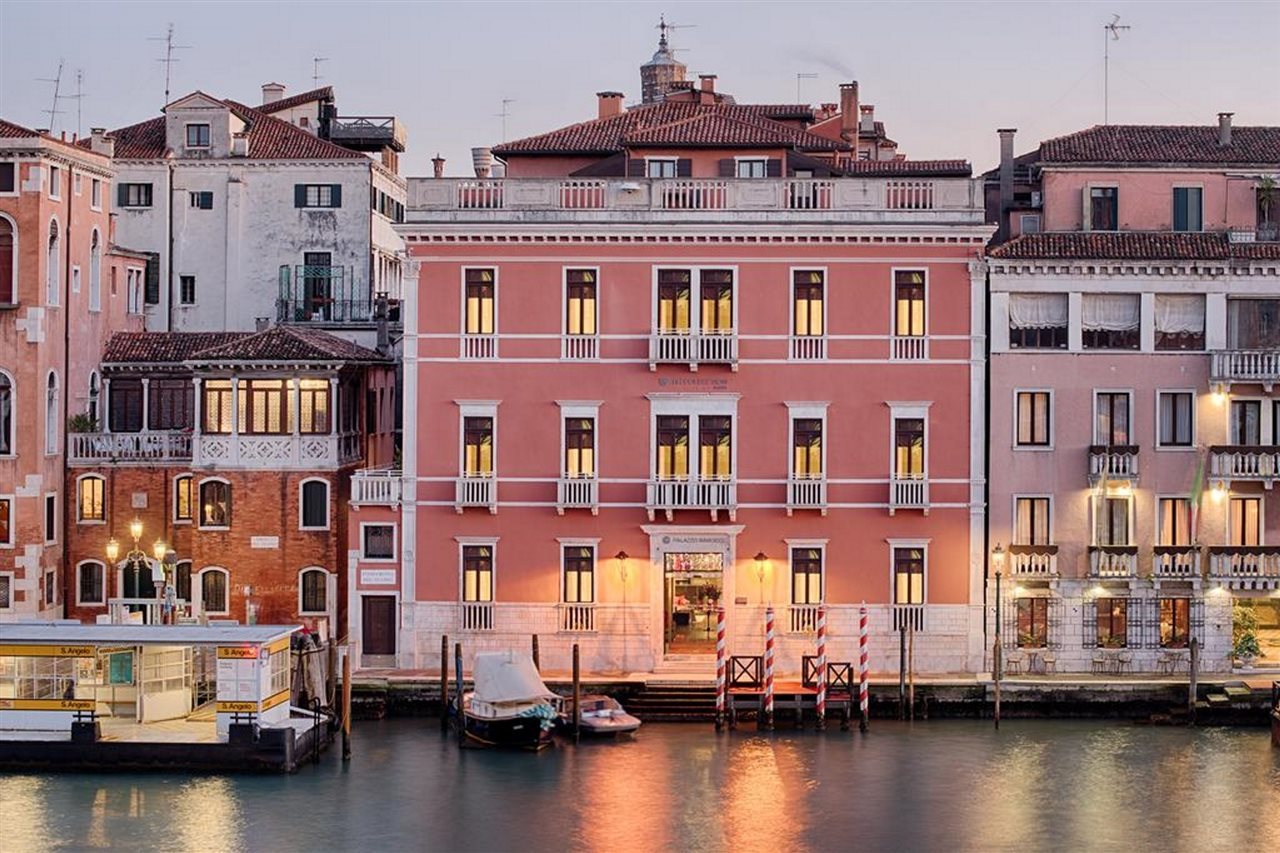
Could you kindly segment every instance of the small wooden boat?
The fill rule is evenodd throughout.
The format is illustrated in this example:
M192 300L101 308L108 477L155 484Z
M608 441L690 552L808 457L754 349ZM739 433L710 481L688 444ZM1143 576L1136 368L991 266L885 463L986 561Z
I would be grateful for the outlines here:
M641 726L641 721L625 711L617 700L609 696L600 694L588 694L580 697L579 718L581 734L600 736L609 736L634 733ZM560 703L560 726L567 731L572 731L572 700L564 697Z
M551 702L556 697L543 683L529 655L511 652L477 654L474 671L475 690L463 694L462 704L464 732L467 740L480 745L524 749L540 749L552 743L551 732L558 715Z

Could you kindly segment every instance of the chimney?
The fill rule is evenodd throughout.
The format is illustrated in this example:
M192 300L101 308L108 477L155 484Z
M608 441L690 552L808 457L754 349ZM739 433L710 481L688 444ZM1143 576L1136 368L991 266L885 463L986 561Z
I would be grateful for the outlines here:
M844 139L856 141L856 123L858 119L858 84L856 80L851 82L840 84L841 135Z
M617 116L622 114L623 99L624 97L623 93L614 91L597 92L598 104L598 119L602 119Z
M490 147L476 147L472 149L473 162L476 178L488 178L492 167L493 159Z
M439 153L431 160L433 166L433 174L434 178L439 179L444 177L445 158L441 157Z
M232 134L231 147L231 155L234 157L248 157L249 140L247 131Z
M376 341L375 348L378 353L384 356L389 355L391 351L388 318L388 298L386 293L377 293L374 297L373 310L376 332Z
M106 129L101 127L91 128L90 150L96 153L105 155L109 158L114 157L114 139L106 135Z
M270 321L269 317L255 317L255 332L265 332L270 326Z
M859 131L869 133L874 132L874 105L864 105L859 108L860 113L859 122Z
M700 74L699 77L701 91L705 92L714 93L715 91L715 82L718 76L714 74Z
M274 103L282 99L287 88L283 84L275 83L268 83L262 85L261 89L262 93L262 104L266 105Z
M999 228L997 239L1002 241L1008 238L1009 227L1008 216L1008 210L1013 198L1014 140L1016 128L1002 128L997 131L1000 142L999 181L999 209L998 224Z
M1230 147L1232 144L1232 121L1233 113L1229 112L1218 112L1218 143L1220 147Z

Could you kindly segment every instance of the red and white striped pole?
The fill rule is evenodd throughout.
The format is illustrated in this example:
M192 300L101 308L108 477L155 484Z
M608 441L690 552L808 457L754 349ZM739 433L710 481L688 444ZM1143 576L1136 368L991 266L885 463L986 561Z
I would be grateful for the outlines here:
M773 679L774 667L774 609L771 605L766 610L765 643L764 674L764 694L763 723L768 729L773 729L774 701L774 683Z
M868 642L868 613L865 601L860 604L859 615L859 700L861 716L860 725L860 730L865 732L868 728L869 712L868 669L869 665Z
M723 605L718 605L717 611L716 668L715 728L717 732L722 730L725 717L726 691L726 656L725 609Z
M827 608L824 604L819 606L817 617L816 702L817 727L820 731L825 728L826 696L827 691L826 660L826 626Z

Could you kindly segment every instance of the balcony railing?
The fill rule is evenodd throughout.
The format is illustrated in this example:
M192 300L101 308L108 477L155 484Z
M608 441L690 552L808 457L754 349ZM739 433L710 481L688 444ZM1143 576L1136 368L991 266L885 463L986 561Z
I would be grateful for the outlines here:
M897 509L923 509L927 513L929 505L928 486L928 480L924 474L906 473L893 473L890 482L890 488L889 511L892 516Z
M402 472L397 469L365 469L354 472L351 482L352 495L351 500L352 505L386 505L395 506L400 504L402 499Z
M1194 546L1153 546L1153 576L1159 579L1197 579L1201 577L1201 556L1200 549Z
M185 461L192 459L192 432L179 432L100 433L71 433L68 437L68 463L74 465L92 465L110 463L139 463L152 464Z
M650 336L650 369L656 369L657 364L672 363L688 364L691 370L696 370L699 364L729 364L736 370L738 358L738 337L735 329L709 331L659 331Z
M562 348L561 357L566 360L594 360L599 358L599 337L595 335L563 335L562 340Z
M1138 476L1138 464L1139 450L1137 446L1090 446L1089 451L1089 481L1091 485L1110 480L1137 481Z
M459 628L463 631L494 631L494 607L492 602L461 602L459 608Z
M1058 576L1057 560L1058 545L1009 545L1009 562L1011 574L1016 577L1048 578Z
M664 512L668 520L672 520L674 510L710 510L712 521L717 520L719 511L727 511L731 521L736 519L736 481L731 478L691 478L687 479L653 479L648 483L647 510L651 521L658 510Z
M536 178L453 179L411 178L408 183L409 216L462 211L483 218L502 210L510 218L513 211L537 212L533 218L555 220L559 211L598 221L662 218L739 218L742 213L762 212L800 221L826 220L879 222L891 220L913 222L959 221L981 224L984 214L981 178L897 179L852 177L832 179L760 178L616 178L594 179Z
M108 614L111 624L136 624L139 618L142 624L153 625L163 624L165 602L161 599L153 597L137 598L108 598ZM175 618L199 614L188 614L191 606L183 599L177 599L175 603Z
M223 467L257 469L281 468L288 469L327 468L358 462L362 457L362 434L355 432L346 433L285 435L269 434L198 434L192 437L192 460L195 467Z
M817 631L818 613L821 604L792 604L789 608L789 620L788 625L789 633L813 633Z
M387 146L403 153L407 139L407 130L394 116L345 116L329 119L328 128L328 137L330 141L343 146L363 149L373 147Z
M598 481L594 476L586 477L573 477L565 475L558 480L557 491L557 512L562 515L566 509L581 508L590 510L593 516L598 514Z
M350 268L330 265L280 265L278 275L277 322L283 324L334 324L371 323L375 321L375 301L367 286L358 285ZM388 305L389 319L396 306Z
M1265 488L1271 488L1277 478L1280 478L1280 448L1256 446L1212 446L1210 450L1210 477L1226 481L1258 481L1263 483Z
M795 360L807 361L812 360L824 360L827 356L827 340L825 336L810 335L802 336L793 334L790 338L790 359Z
M1134 546L1090 546L1088 550L1090 562L1090 575L1095 578L1114 579L1130 579L1136 577L1138 562L1138 548Z
M461 358L469 360L489 360L497 357L497 336L493 334L463 334L461 341Z
M1226 583L1233 589L1280 589L1280 545L1266 546L1210 546L1209 551L1209 577Z
M813 509L820 510L822 515L827 515L827 483L825 475L794 475L789 478L788 483L787 514L791 515L793 511Z
M568 633L587 633L595 631L595 603L563 603L558 606L560 631Z
M1269 393L1275 384L1280 383L1280 351L1273 349L1256 349L1254 350L1225 350L1212 352L1210 380L1215 383L1261 383Z
M894 631L911 630L919 633L925 629L925 608L923 604L894 604L892 612Z
M497 510L496 493L496 480L492 474L477 474L469 475L465 474L456 480L455 511L461 514L466 507L483 507L488 509L491 514L496 514Z
M928 359L927 337L919 336L896 336L892 336L891 359L901 361L908 360L913 361Z

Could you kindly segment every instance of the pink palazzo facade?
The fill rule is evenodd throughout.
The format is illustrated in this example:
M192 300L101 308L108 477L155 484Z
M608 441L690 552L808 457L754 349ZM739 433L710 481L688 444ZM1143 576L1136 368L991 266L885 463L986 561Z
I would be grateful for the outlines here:
M1205 670L1230 670L1233 605L1254 608L1266 643L1280 638L1280 425L1280 243L1276 242L1277 205L1267 202L1267 177L1280 173L1280 127L1236 127L1225 113L1216 127L1098 127L1042 143L1031 167L1037 176L1034 207L1016 198L1001 200L1015 238L991 250L990 539L1008 549L1001 599L1003 644L1022 668L1047 657L1059 671L1185 672L1191 638L1199 639ZM1004 160L1012 158L1012 131L1002 131Z
M526 648L537 634L544 668L567 670L575 642L590 672L710 672L715 648L715 608L723 605L730 654L762 654L767 606L774 607L778 672L799 673L802 655L814 654L818 607L827 605L831 659L856 661L859 604L868 608L874 671L897 671L899 628L912 627L918 672L975 672L982 664L984 534L984 279L980 254L993 229L984 224L981 187L962 161L874 160L884 131L801 105L736 105L704 78L701 88L677 87L663 101L622 110L620 94L602 92L599 119L493 149L506 177L494 176L486 150L478 150L476 179L410 178L405 235L412 271L405 326L403 471L369 471L352 483L355 526L394 528L394 547L377 558L353 549L350 614L365 666L434 667L444 635L470 655L487 649ZM852 83L841 88L844 114L865 117Z

